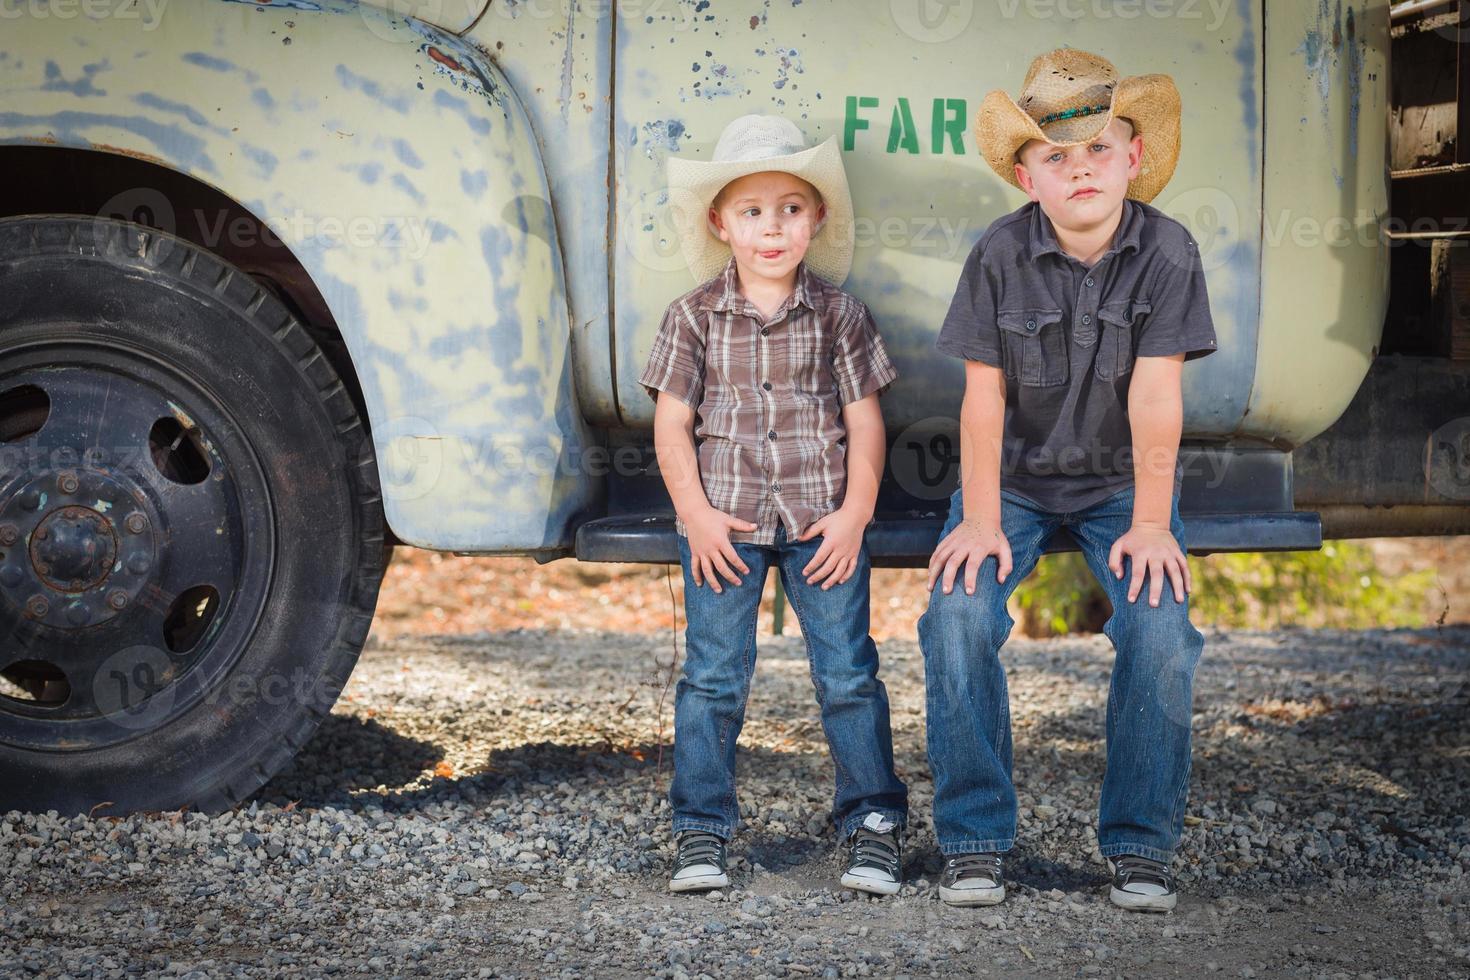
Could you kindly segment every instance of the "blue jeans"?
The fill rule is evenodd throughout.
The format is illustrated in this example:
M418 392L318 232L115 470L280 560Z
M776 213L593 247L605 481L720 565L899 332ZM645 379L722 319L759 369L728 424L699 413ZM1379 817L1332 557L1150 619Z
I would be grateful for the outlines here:
M757 611L768 569L774 564L802 630L821 719L836 772L833 816L845 839L869 813L877 812L902 825L907 818L907 789L894 772L888 698L879 677L877 648L869 635L869 553L864 542L856 569L847 582L824 591L800 574L821 545L820 535L806 542L788 541L781 525L773 547L738 542L733 545L750 570L738 587L721 578L721 594L693 582L688 538L679 535L687 623L684 671L676 689L674 771L669 794L675 833L691 829L712 832L728 840L740 822L735 785L736 742L742 727L751 678L755 667Z
M1203 636L1188 620L1188 597L1179 603L1167 578L1157 608L1148 604L1148 579L1133 603L1127 600L1133 557L1123 558L1125 577L1116 580L1106 564L1112 544L1132 525L1133 486L1081 511L1059 514L1041 510L1017 494L1002 489L1002 529L1012 550L1013 568L1003 583L996 583L998 560L991 554L981 563L974 595L965 593L962 568L949 595L937 581L917 627L926 670L927 747L934 783L934 824L943 854L1009 850L1015 842L1017 801L1012 779L1012 741L1006 675L997 655L1015 623L1006 610L1006 599L1035 566L1052 532L1062 525L1072 531L1092 572L1110 597L1114 612L1102 629L1116 650L1106 714L1106 769L1099 806L1098 842L1103 856L1134 855L1169 861L1181 836L1190 772L1193 675L1203 648ZM1183 550L1185 543L1176 494L1171 504L1171 531ZM962 519L961 491L955 490L944 536Z

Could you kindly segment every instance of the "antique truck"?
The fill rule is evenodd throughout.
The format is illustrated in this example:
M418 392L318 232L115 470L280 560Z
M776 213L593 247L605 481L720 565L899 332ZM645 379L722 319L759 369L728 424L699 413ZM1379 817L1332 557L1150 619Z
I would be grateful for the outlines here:
M870 546L880 564L923 564L935 542L956 470L954 431L963 367L931 351L965 254L991 220L1023 203L985 168L969 132L983 92L1016 85L1031 54L1064 44L1108 54L1125 73L1170 72L1184 96L1183 159L1158 205L1195 231L1206 265L1220 350L1186 367L1183 514L1192 551L1317 549L1324 537L1470 531L1469 309L1457 229L1436 202L1465 199L1466 149L1453 138L1467 83L1456 4L1370 0L763 0L372 0L58 0L0 4L0 691L0 808L118 811L238 805L305 746L345 683L369 631L383 569L395 545L474 555L668 562L676 556L671 513L649 449L653 403L635 383L665 303L692 286L671 231L663 172L669 154L708 154L723 123L747 111L783 112L816 140L837 136L855 192L857 255L848 287L872 307L902 376L882 402L892 448ZM1390 47L1415 43L1416 82L1389 78ZM1403 315L1389 315L1390 272L1403 299ZM1414 189L1397 230L1400 184Z

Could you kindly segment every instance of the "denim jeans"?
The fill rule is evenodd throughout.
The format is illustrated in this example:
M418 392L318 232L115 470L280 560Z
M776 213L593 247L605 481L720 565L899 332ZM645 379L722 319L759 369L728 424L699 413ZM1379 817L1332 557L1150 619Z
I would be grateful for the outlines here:
M1124 577L1117 580L1106 565L1112 545L1131 525L1135 489L1131 486L1081 511L1060 514L1044 511L1013 492L1002 490L1002 528L1012 552L1013 568L1003 583L996 583L998 560L991 554L981 563L974 595L965 593L962 569L948 595L937 580L917 629L926 667L927 749L934 781L934 824L943 854L1009 850L1015 842L1017 801L1012 779L1012 738L1006 677L998 655L1014 624L1006 608L1006 599L1035 566L1053 530L1064 525L1074 535L1091 570L1110 598L1114 612L1102 628L1115 650L1106 714L1106 768L1099 805L1098 842L1104 857L1133 854L1168 862L1181 836L1190 772L1193 679L1204 637L1188 620L1188 597L1179 603L1167 578L1157 608L1148 604L1148 578L1134 603L1127 600L1133 557L1123 557ZM1176 495L1171 504L1170 529L1182 549L1186 543ZM961 491L955 490L944 536L962 519Z
M738 587L721 578L721 594L693 582L688 539L679 535L687 623L684 671L676 689L674 771L669 794L675 833L691 829L709 831L729 840L740 820L735 783L736 748L756 660L757 611L768 570L774 564L805 639L810 672L836 776L833 816L845 839L869 813L877 812L902 825L907 819L907 788L894 772L888 698L879 677L877 648L869 635L869 554L864 542L855 571L845 583L823 591L819 584L809 585L801 573L820 547L821 535L806 542L787 541L784 527L778 527L774 547L735 542L735 549L750 570Z

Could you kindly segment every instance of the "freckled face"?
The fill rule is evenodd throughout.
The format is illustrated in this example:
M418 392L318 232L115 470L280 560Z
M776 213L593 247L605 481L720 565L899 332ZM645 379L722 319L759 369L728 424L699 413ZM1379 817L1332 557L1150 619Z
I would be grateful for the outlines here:
M747 175L727 185L710 210L711 221L717 229L721 240L729 244L741 269L769 279L781 280L792 274L804 257L812 237L826 212L817 190L809 183L789 173L772 171Z
M1101 220L1121 206L1130 181L1138 175L1143 143L1141 136L1133 136L1131 124L1115 118L1094 140L1086 144L1061 146L1038 140L1028 141L1019 152L1016 172L1018 181L1032 199L1041 203L1048 216L1069 226L1084 227Z

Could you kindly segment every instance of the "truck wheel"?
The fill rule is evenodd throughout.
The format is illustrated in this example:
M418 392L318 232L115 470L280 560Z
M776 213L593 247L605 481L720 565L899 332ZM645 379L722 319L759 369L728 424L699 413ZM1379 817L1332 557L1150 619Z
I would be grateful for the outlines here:
M32 216L0 220L0 737L0 810L119 813L187 807L216 812L245 800L303 747L346 683L370 628L387 551L375 456L351 397L317 345L276 299L244 273L183 239L126 222L87 218Z

